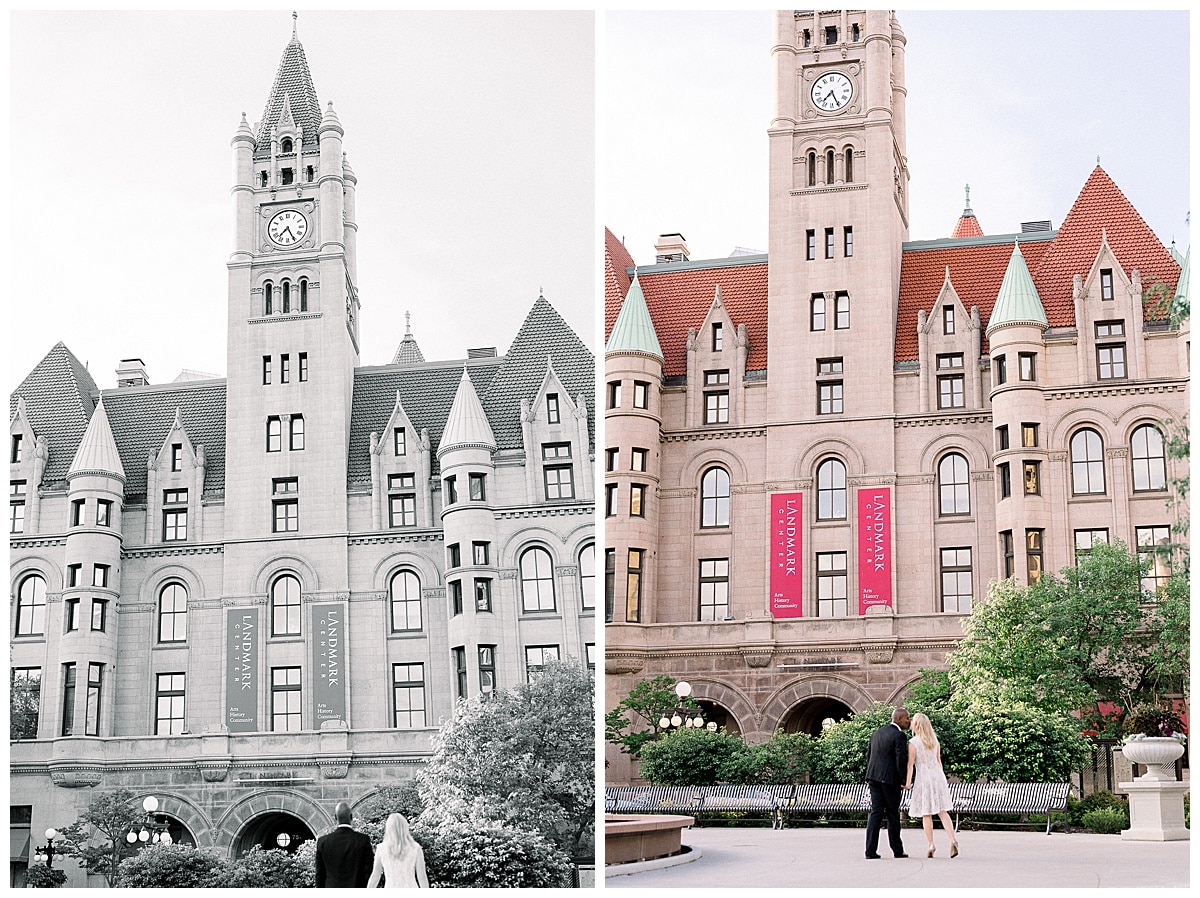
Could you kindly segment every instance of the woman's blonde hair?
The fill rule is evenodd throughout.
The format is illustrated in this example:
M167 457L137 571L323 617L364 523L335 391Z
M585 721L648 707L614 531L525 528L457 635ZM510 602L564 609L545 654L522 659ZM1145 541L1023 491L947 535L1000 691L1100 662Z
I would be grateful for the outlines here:
M932 750L938 745L938 741L936 733L928 717L924 713L918 712L911 718L911 731L919 738L926 749Z
M408 822L405 817L398 813L391 813L387 819L385 826L385 835L379 847L395 858L400 858L412 850L417 844L411 833Z

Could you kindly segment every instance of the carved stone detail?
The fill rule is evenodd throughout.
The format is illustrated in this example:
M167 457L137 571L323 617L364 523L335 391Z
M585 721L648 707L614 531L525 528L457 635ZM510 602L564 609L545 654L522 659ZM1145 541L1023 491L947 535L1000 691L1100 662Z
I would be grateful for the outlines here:
M73 768L51 771L51 778L54 785L65 788L78 788L93 787L99 785L102 779L102 771L96 767L83 768L73 767Z
M752 668L763 668L769 666L772 656L770 651L743 651L743 657L747 665Z
M320 759L319 764L323 777L327 779L344 779L348 776L348 772L350 764L350 757L338 758Z
M644 664L641 660L632 658L605 658L605 673L613 675L636 673L643 669Z

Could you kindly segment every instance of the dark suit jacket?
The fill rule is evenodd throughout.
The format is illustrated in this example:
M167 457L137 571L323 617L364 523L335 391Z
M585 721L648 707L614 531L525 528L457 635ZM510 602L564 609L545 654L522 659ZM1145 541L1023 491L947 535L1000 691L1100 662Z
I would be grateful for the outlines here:
M907 771L908 744L903 732L897 725L890 723L874 731L871 737L866 778L870 781L874 781L896 785L903 785Z
M317 839L315 862L317 887L341 887L366 888L373 866L373 851L369 836L354 830L347 825L341 825Z

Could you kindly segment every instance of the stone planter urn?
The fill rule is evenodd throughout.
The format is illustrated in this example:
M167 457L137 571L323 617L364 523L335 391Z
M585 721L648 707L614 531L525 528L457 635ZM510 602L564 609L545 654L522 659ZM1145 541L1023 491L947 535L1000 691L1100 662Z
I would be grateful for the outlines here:
M1141 738L1130 738L1122 745L1122 755L1132 762L1143 765L1147 768L1146 773L1138 780L1163 781L1175 781L1173 765L1184 754L1184 744L1171 736L1162 736L1152 737L1148 736Z

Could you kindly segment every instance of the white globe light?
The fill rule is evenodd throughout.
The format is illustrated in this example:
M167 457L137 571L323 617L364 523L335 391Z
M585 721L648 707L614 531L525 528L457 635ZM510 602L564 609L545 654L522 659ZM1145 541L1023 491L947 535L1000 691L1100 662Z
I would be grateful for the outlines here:
M710 721L707 725L707 730L714 732L718 729L717 723L714 721Z
M54 828L50 828L45 831L45 836L48 840L52 840L57 837L58 833Z
M682 723L681 717L676 713L671 720L671 724L676 727L680 726Z
M163 844L169 845L173 843L173 840L169 832L165 832L161 834L160 841Z
M137 837L139 841L144 842L149 841L150 835L146 829L142 829L139 833Z
M131 844L132 844L138 841L138 835L132 830L127 833L126 837L126 841Z
M675 690L678 696L682 698L689 696L693 690L690 684L685 681L681 681L676 684Z
M291 841L290 836L286 833L281 833L277 835L276 840L277 845L281 848L287 848Z
M671 721L665 716L660 719L659 724L659 728L665 729L670 726Z
M146 813L154 813L157 809L159 805L157 798L152 795L145 797L142 806Z
M698 728L703 727L704 723L701 716L698 715L694 718L693 725Z

